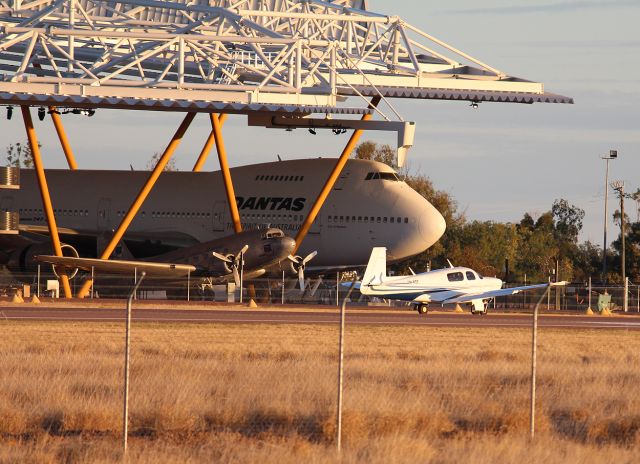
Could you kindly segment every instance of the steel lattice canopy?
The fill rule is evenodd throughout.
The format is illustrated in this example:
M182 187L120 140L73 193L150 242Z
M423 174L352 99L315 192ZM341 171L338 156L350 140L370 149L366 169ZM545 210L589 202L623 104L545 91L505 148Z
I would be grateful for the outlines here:
M543 84L511 76L422 31L401 18L370 12L362 0L207 0L192 2L185 0L0 0L0 92L69 97L105 97L98 104L110 104L107 97L121 98L123 102L137 102L120 107L136 109L143 107L171 111L184 105L196 108L216 103L238 111L250 111L262 107L307 112L319 107L321 113L356 114L353 108L339 109L349 95L380 95L392 98L463 100L517 103L572 103L571 98L545 93Z

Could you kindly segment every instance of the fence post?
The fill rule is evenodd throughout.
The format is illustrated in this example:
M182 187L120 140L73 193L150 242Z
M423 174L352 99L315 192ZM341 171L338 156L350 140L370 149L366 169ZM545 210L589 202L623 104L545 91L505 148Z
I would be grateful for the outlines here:
M588 309L591 310L592 310L592 281L591 277L589 277L588 284Z
M340 454L341 451L341 442L342 420L343 398L343 363L344 341L345 319L346 303L350 296L355 285L356 279L354 276L347 294L343 300L341 308L340 323L339 348L339 363L338 386L338 395L337 416L336 437L337 449Z
M124 383L123 427L123 452L126 457L127 448L128 426L128 402L129 380L130 343L131 308L133 299L137 291L145 276L145 272L143 271L140 278L136 283L129 296L127 301L126 316L125 352Z
M532 355L531 378L531 387L530 410L530 439L533 440L535 433L535 414L536 392L536 374L537 352L537 340L538 318L538 309L540 304L545 297L545 293L549 296L551 285L548 285L545 291L539 299L534 308L532 324Z
M40 297L40 282L41 276L40 278L41 273L40 264L38 264L37 267L37 295L39 299Z
M285 286L285 271L283 271L282 274L282 283L281 300L281 304L284 305L284 301L285 297L284 298Z
M625 313L628 312L628 294L629 278L625 276L624 287L623 307Z

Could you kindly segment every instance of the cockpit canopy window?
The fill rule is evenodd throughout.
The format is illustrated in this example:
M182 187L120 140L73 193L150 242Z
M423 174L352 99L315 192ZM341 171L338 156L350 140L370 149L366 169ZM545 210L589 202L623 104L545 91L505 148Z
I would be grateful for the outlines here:
M400 181L400 180L395 173L391 172L371 172L366 175L365 180L372 180L377 179L395 181Z
M269 229L262 235L262 239L267 239L280 237L284 237L284 232L278 229Z
M462 281L464 280L464 276L462 272L451 272L453 273L448 273L447 276L448 280L452 282Z
M466 274L467 280L476 280L476 278L475 274L471 271L467 271Z

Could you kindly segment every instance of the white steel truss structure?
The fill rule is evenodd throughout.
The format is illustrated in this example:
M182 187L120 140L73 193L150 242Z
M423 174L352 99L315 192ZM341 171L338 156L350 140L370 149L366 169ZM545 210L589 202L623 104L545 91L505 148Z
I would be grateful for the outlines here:
M324 113L362 114L371 111L366 105L347 106L347 97L411 98L531 103L538 102L572 103L571 98L545 93L543 84L512 77L427 34L398 17L385 16L368 11L364 2L353 0L197 0L193 2L145 0L0 0L0 104L55 105L61 107L88 107L238 113L268 112L301 114Z

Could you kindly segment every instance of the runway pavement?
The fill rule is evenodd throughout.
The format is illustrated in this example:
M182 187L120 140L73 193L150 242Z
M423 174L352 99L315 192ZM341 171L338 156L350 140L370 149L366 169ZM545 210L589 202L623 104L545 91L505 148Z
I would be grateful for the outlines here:
M339 324L339 309L290 308L285 310L279 309L247 309L239 307L235 309L193 309L133 308L132 322L161 323L245 324ZM433 312L423 316L408 310L366 309L348 309L346 320L348 324L383 326L393 326L474 327L530 327L532 318L530 314L498 312L490 313L484 316L461 313ZM77 308L66 306L24 306L0 305L0 320L13 321L75 321L98 322L124 322L125 313L124 309L93 308L89 307ZM539 327L546 328L589 329L640 329L640 316L629 315L608 317L579 315L541 314L539 318Z

